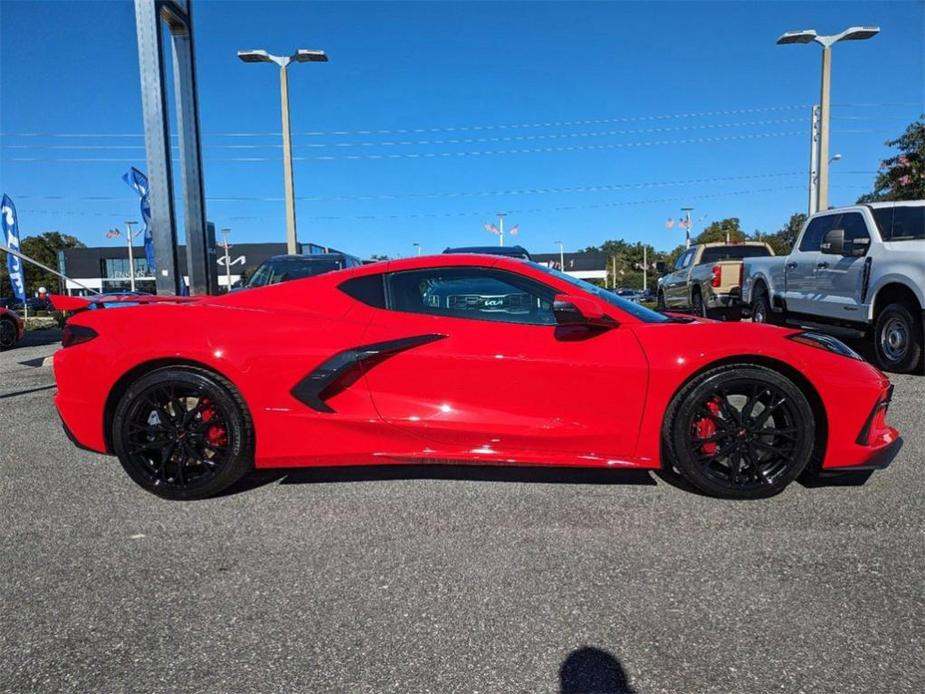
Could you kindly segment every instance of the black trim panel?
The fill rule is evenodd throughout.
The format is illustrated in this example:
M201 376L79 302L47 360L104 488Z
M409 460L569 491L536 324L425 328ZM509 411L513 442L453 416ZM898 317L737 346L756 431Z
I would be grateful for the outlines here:
M425 334L361 346L342 351L323 362L293 387L290 392L299 401L319 412L331 413L336 411L325 401L355 381L361 370L406 350L443 339L447 335L435 334Z

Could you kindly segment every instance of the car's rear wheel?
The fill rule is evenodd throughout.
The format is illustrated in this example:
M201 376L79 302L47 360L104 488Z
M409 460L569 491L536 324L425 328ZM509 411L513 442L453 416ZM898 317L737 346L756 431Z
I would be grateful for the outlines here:
M923 339L922 328L919 321L906 305L899 303L887 305L879 314L874 328L874 346L878 364L882 369L899 373L909 373L916 370L923 354Z
M783 322L772 310L767 292L762 286L756 290L751 309L752 321L756 323L765 323L775 325L779 325Z
M698 292L694 292L692 300L692 309L694 314L701 317L707 318L708 316L707 310L701 294Z
M713 369L692 380L674 398L667 412L663 429L663 443L667 458L694 487L710 495L727 498L750 499L772 496L780 492L804 470L813 455L815 428L813 412L806 397L796 384L776 371L756 364L735 364Z
M12 348L16 344L18 333L17 327L13 321L5 318L0 319L0 350L4 350Z
M186 367L168 367L145 374L127 389L116 407L112 424L113 448L123 467L133 480L148 491L167 499L186 500L205 498L219 493L240 479L252 468L253 426L245 404L232 385L224 379L206 370Z

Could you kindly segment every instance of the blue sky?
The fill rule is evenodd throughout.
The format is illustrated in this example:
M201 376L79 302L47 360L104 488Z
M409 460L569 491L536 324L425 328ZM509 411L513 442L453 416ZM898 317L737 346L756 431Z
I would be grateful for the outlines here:
M534 252L551 252L560 238L569 250L620 237L670 249L683 239L678 229L665 230L665 219L687 204L707 220L738 215L747 230L773 231L806 205L809 105L818 100L820 51L816 45L779 47L773 42L782 31L811 27L828 34L856 24L877 24L883 32L871 41L838 44L833 51L833 150L844 157L832 166L831 204L845 204L869 190L879 161L889 153L882 142L897 135L925 109L925 2L398 3L226 2L195 0L194 15L208 217L240 242L285 240L277 68L238 62L236 50L261 47L280 54L298 48L325 48L331 63L294 65L290 79L299 237L361 254L411 255L414 241L435 252L446 246L496 242L481 226L502 209L521 231L518 241ZM119 244L104 237L106 229L138 217L137 197L119 178L132 163L145 170L134 14L132 2L1 2L0 16L0 189L15 198L23 235L55 229L76 235L88 245Z

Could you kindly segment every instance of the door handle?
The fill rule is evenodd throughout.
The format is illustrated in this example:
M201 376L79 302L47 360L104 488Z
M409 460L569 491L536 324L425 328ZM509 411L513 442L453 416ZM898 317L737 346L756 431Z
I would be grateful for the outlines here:
M824 269L829 267L829 263L825 261L821 261L816 264L817 269Z
M793 269L797 268L798 264L798 263L794 261L786 263L786 268L789 269Z

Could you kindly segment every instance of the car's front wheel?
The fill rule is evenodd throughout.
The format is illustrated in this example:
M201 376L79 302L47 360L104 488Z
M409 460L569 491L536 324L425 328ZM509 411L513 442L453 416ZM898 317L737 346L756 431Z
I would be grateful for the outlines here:
M688 482L704 493L718 497L744 499L764 498L779 493L804 470L812 457L815 437L815 423L812 409L805 395L794 382L774 370L756 364L736 364L717 367L695 378L676 395L667 411L663 428L663 444L667 463L675 465Z
M253 426L245 404L233 386L223 378L203 369L184 367L168 367L148 373L129 386L116 407L112 424L113 449L129 476L143 488L161 497L174 500L188 500L204 498L217 494L236 482L251 469L253 452Z

